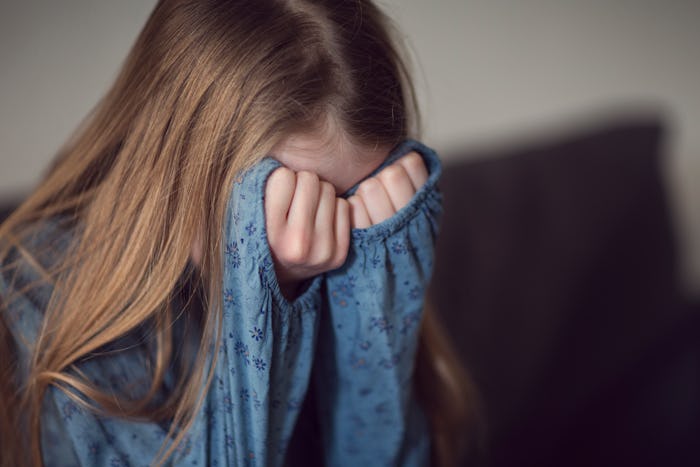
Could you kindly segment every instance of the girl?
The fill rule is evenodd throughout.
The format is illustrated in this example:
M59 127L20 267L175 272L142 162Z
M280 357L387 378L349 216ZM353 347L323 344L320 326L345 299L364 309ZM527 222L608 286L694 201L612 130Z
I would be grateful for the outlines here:
M410 79L389 34L389 22L370 1L254 0L162 0L157 4L112 88L60 153L37 190L1 225L0 401L3 465L140 465L159 463L198 465L280 465L303 424L318 425L323 461L335 465L382 464L423 465L430 457L437 466L456 462L461 425L467 413L463 372L430 313L420 313L432 263L432 248L441 201L435 185L440 166L431 150L406 138L416 132L417 111Z

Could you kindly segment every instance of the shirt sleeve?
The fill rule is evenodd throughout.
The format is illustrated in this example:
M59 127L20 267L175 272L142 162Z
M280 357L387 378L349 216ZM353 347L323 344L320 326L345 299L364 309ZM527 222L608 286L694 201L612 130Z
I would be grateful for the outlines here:
M414 141L407 141L395 149L379 170L412 150L421 154L429 172L429 179L407 205L390 218L366 229L354 229L347 261L342 268L326 274L322 293L323 307L313 380L315 385L326 465L394 465L409 466L428 465L430 446L429 432L426 418L414 396L412 377L425 293L432 271L435 243L441 211L441 196L436 185L441 169L437 155L430 149Z
M281 164L267 157L239 176L230 192L224 231L223 308L221 338L210 387L190 429L168 463L173 465L248 466L274 466L283 464L287 447L308 387L317 335L322 280L320 276L311 280L302 295L292 302L285 300L278 285L266 235L264 213L264 188L268 175ZM80 465L120 467L150 465L165 440L169 424L100 416L85 409L60 390L51 387L42 410L42 444L46 466ZM106 358L96 358L80 364L80 371L106 390L129 387L144 391L150 382L145 347L125 345L123 351ZM22 313L26 319L41 316L39 311ZM35 329L39 323L33 323L22 327Z
M286 451L308 387L317 335L322 277L313 278L302 294L292 302L286 300L280 290L267 240L264 213L264 188L269 174L282 164L273 159L265 158L241 176L235 183L229 203L225 230L223 299L224 307L222 335L213 381L207 397L207 406L199 422L203 425L198 432L209 432L209 465L274 466L283 464Z
M48 467L89 466L148 466L166 437L167 428L157 424L101 416L85 409L76 399L82 397L72 392L73 398L53 385L48 388L41 407L41 446L44 465ZM0 297L4 300L10 297L2 317L14 338L17 367L15 377L19 387L27 380L32 345L43 322L45 309L53 290L47 283L24 290L30 285L40 281L41 277L34 267L22 259L13 248L5 260L15 265L0 273ZM134 336L127 336L116 342L98 358L88 358L74 366L93 383L108 394L112 391L127 397L137 398L146 394L150 381L146 359L148 351L142 340ZM47 223L28 247L32 251L44 251L46 242L51 242L57 251L63 251L70 242L69 235L54 221ZM55 259L40 254L40 260L45 268Z

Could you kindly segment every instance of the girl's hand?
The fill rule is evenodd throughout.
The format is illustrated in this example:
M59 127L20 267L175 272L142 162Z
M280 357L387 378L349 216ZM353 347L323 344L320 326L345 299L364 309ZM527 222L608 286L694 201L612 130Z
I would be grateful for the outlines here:
M275 266L278 281L284 296L291 300L298 295L300 286L304 280L341 266L345 261L348 252L350 235L350 219L348 202L341 198L336 198L334 188L329 182L320 181L316 174L306 171L295 172L285 167L279 167L269 177L266 185L265 200L265 208L267 236Z
M266 185L265 206L267 235L279 284L284 296L291 300L298 295L300 286L304 280L339 267L344 263L348 252L351 228L365 228L378 223L390 217L407 204L415 193L426 181L429 176L420 154L411 152L372 177L362 182L354 195L345 200L335 196L335 189L330 183L319 180L316 174L306 171L295 172L285 167L278 168L269 177Z
M365 228L378 223L390 217L407 204L415 193L428 180L428 173L421 156L415 152L411 152L379 172L376 176L362 182L354 195L348 198L351 215L351 224L353 228Z

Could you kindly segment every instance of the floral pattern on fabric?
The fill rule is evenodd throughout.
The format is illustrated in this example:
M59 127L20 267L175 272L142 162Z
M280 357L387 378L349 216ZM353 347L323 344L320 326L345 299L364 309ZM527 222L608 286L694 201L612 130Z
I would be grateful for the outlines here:
M426 419L412 392L412 377L425 292L432 272L435 242L441 213L442 199L436 185L441 169L438 158L433 151L414 141L408 141L396 149L379 170L414 149L422 155L429 173L429 179L407 205L390 218L366 229L353 229L348 258L342 267L326 275L314 384L316 384L326 465L392 465L411 466L427 465L430 447Z
M211 385L193 425L169 462L175 465L204 466L279 466L283 460L310 383L315 384L327 465L428 465L430 440L426 420L410 388L424 293L432 271L433 249L442 202L436 184L441 168L436 153L416 141L408 141L397 147L377 171L414 149L422 155L430 174L428 181L405 207L388 220L366 229L353 229L348 261L338 270L313 278L301 296L289 303L279 289L266 237L264 213L264 188L268 176L281 163L267 157L240 176L232 188L225 222L223 304L221 341ZM149 466L165 441L168 424L104 417L88 411L56 387L50 389L44 402L42 416L42 446L45 466ZM141 330L113 345L119 352L79 362L77 367L104 391L129 392L134 398L148 390L149 385L147 332ZM18 382L26 378L29 350L22 344L35 339L51 289L44 286L8 304L7 321L18 347ZM28 268L15 270L14 278L0 274L0 296L37 277ZM46 229L46 236L56 236L57 230ZM173 374L166 376L166 386L173 383Z

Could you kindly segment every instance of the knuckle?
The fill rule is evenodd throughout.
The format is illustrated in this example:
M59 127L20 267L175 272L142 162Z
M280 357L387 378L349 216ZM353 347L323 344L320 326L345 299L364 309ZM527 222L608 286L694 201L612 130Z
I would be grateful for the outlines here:
M381 188L381 183L376 177L371 177L361 183L356 192L361 196L365 197L375 195Z
M294 173L290 171L284 171L271 174L266 183L265 190L265 206L267 207L278 204L272 201L283 199L287 200L295 190L296 180Z
M401 158L400 161L404 168L408 171L414 173L421 173L426 171L425 163L422 158L418 153L414 151Z
M320 259L324 264L328 264L332 262L335 255L335 250L332 243L332 239L330 239L326 242L325 242L321 249Z
M267 179L265 189L267 193L274 193L291 185L295 184L295 177L293 172L286 168L282 167L274 170Z
M401 158L401 159L404 163L410 166L417 166L419 167L424 164L422 158L417 152L413 151Z
M385 169L379 174L382 178L385 183L385 185L388 184L394 185L405 181L408 177L407 173L403 166L399 164L392 164Z
M303 249L298 246L291 246L286 249L284 256L283 254L280 259L286 264L292 266L300 266L306 264L306 254Z
M325 181L320 182L321 186L320 191L321 191L321 195L327 197L335 197L335 190L334 186L330 183Z
M300 265L304 264L308 261L310 246L307 235L304 230L300 230L293 232L291 232L286 236L282 255L285 262L294 265Z
M422 163L422 160L420 156L415 152L411 152L399 159L399 161L405 165L405 166L414 167Z
M289 169L285 167L279 167L273 171L270 175L268 179L268 184L281 184L293 182L295 180L295 176L294 172Z
M307 171L301 171L296 174L298 178L301 183L313 185L314 184L318 184L319 180L318 175L313 172Z

